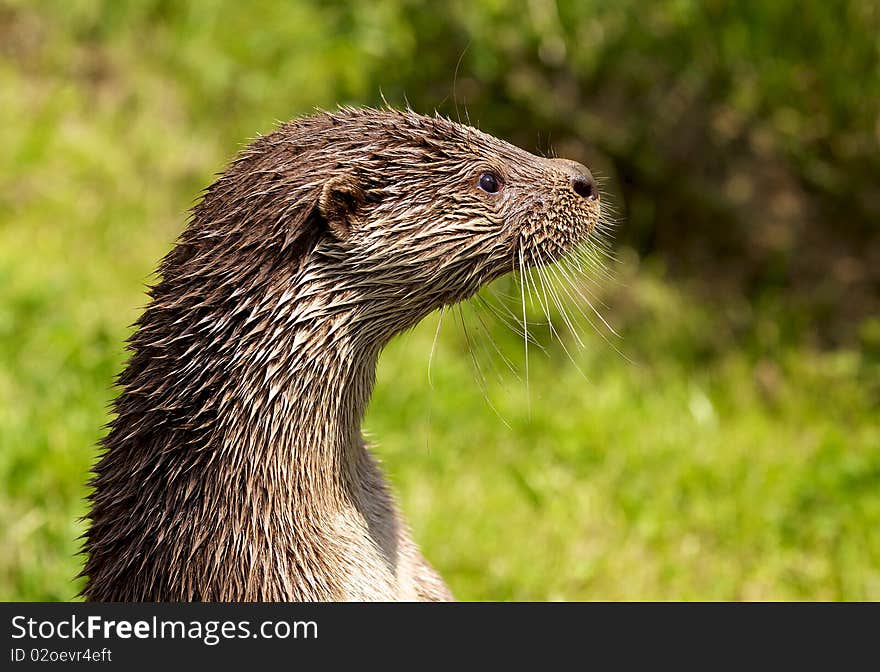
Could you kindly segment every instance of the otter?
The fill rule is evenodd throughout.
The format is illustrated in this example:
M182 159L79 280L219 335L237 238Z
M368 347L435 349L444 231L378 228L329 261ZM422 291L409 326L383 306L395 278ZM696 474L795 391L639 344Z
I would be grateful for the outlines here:
M494 279L520 267L551 263L588 238L600 219L600 200L592 175L581 163L537 156L475 129L442 117L392 109L342 108L293 120L248 145L202 196L174 247L161 262L149 301L128 342L129 361L117 381L120 390L90 485L83 597L98 601L236 601L451 600L451 592L414 543L360 428L373 388L379 354L390 339L440 307L464 300Z

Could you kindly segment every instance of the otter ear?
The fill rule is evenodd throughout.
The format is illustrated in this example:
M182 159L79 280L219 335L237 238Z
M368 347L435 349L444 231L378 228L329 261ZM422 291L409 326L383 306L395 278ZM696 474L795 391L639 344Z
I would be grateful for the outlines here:
M347 175L340 175L332 178L324 184L319 199L319 211L329 226L332 233L339 239L345 239L358 222L360 210L365 201L365 194L355 179Z

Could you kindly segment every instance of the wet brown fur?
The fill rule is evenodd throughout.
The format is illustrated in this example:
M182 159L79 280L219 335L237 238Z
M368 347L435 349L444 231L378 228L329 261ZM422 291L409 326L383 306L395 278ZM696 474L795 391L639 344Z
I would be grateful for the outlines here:
M85 537L85 598L99 601L238 600L448 600L452 595L413 543L374 458L362 438L359 426L372 391L378 354L390 339L437 308L469 297L488 281L516 268L521 254L529 265L553 259L587 236L598 220L599 205L572 192L571 175L581 167L561 160L539 158L474 129L440 118L399 111L348 108L295 120L252 142L205 193L180 239L161 264L150 302L128 344L133 355L118 380L121 390L92 482L90 525ZM477 186L484 171L495 171L505 182L499 194L487 194Z

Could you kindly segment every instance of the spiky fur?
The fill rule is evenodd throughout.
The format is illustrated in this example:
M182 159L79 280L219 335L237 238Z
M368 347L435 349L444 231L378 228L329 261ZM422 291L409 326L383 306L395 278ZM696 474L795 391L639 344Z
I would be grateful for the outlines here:
M378 356L385 343L438 307L464 299L494 278L516 268L520 254L531 264L557 256L586 236L598 219L598 205L571 192L571 162L536 157L477 130L440 118L399 111L348 108L296 120L253 142L206 191L174 249L164 258L148 305L129 343L131 358L118 381L121 391L92 483L90 523L85 539L85 598L100 601L238 600L447 600L452 595L415 546L359 429L372 390ZM505 180L498 195L479 190L479 175L490 169Z

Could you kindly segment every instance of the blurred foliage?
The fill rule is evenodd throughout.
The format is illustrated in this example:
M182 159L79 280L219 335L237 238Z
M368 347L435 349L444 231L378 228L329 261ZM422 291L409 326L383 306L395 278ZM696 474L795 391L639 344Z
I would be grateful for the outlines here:
M852 339L865 316L880 310L880 5L875 2L785 2L532 0L528 2L424 2L410 1L283 3L176 2L161 0L41 4L42 12L13 1L5 11L3 49L30 72L85 79L107 96L121 96L131 104L148 95L166 114L181 104L190 123L212 128L226 138L245 138L270 127L267 121L342 102L378 104L381 91L390 102L462 117L527 148L567 155L597 167L626 222L620 239L643 253L662 252L677 270L724 291L779 295L816 323L815 336L825 343ZM158 88L130 86L132 68Z
M602 287L605 313L624 339L605 335L633 361L619 357L599 334L586 334L587 348L575 350L573 335L561 329L576 368L558 343L531 361L529 390L508 375L473 379L467 348L490 337L507 353L521 348L517 335L497 324L467 336L446 316L427 386L425 370L436 321L394 343L384 358L369 423L417 538L461 599L779 598L878 599L880 593L880 201L880 8L876 2L573 1L481 2L269 2L126 0L47 2L0 0L0 490L0 598L67 599L73 596L85 482L123 357L122 342L144 299L142 286L183 225L185 210L248 137L316 107L388 102L460 118L533 151L568 156L594 168L619 216L617 280Z

